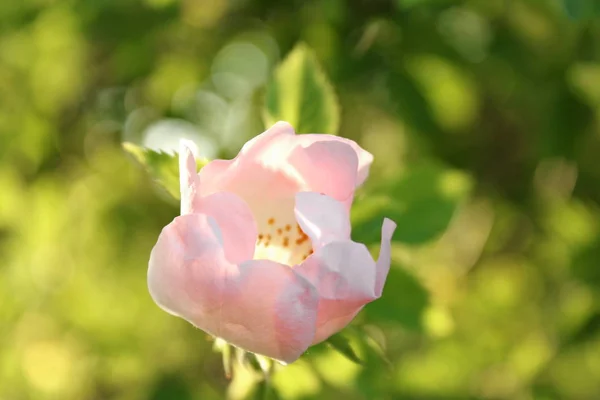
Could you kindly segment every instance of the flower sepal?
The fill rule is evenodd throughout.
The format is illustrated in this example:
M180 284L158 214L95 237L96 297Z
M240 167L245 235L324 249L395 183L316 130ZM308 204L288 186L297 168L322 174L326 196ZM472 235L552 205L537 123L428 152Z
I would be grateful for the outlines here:
M213 352L221 353L225 378L232 379L235 370L241 367L245 368L249 368L257 374L262 374L265 380L269 378L276 368L276 364L285 365L284 363L265 356L249 352L235 346L220 338L215 338L213 344Z
M243 399L271 399L278 398L276 391L272 384L272 377L275 372L286 364L268 357L246 351L229 343L221 338L215 338L213 344L213 350L222 354L223 367L226 378L231 381L228 391L228 398Z

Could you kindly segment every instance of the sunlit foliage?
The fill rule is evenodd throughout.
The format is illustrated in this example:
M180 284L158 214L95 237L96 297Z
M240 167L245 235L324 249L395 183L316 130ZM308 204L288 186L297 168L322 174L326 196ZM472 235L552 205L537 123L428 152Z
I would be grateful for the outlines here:
M0 399L240 399L248 397L294 399L499 399L539 400L600 398L600 26L598 2L578 0L313 0L286 2L270 0L0 0ZM246 140L264 129L263 117L278 118L290 110L300 126L325 126L357 141L376 156L371 178L359 195L352 215L356 240L376 244L383 214L400 223L394 242L394 264L382 299L367 306L345 333L345 339L362 364L356 364L326 344L311 348L299 362L278 369L267 384L260 373L236 366L229 381L210 339L184 321L166 314L153 304L146 287L146 261L161 229L178 214L178 204L122 148L123 141L168 154L182 137L196 142L199 157L232 157ZM301 81L291 67L315 67L311 82L330 81L322 106L314 109L285 92ZM318 115L316 125L302 115Z

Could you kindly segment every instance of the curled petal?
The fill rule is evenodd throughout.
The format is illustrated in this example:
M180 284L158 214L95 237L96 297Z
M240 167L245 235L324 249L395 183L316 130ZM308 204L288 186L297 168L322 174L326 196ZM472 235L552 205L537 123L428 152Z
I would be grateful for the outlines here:
M320 297L317 321L317 328L313 344L319 343L345 327L356 315L364 305L380 297L390 265L390 240L396 225L391 221L386 219L383 226L383 232L379 259L376 263L364 245L350 241L332 242L319 249L302 263L293 269L316 286Z
M361 147L355 142L351 140L337 136L322 134L305 134L297 136L300 143L305 146L315 142L330 141L343 143L351 146L358 158L358 166L356 178L356 187L362 185L368 176L370 167L373 161L373 155Z
M344 241L349 239L351 229L348 210L342 203L328 196L319 193L311 192L301 192L296 195L295 212L296 219L302 229L310 238L314 248L319 248L333 241Z
M299 145L290 153L289 162L295 169L302 180L305 190L324 193L340 201L351 201L356 186L358 163L357 155L349 144L339 141L314 141L307 146ZM299 135L297 141L302 141Z
M304 352L314 338L318 300L315 288L306 280L284 265L268 261L249 261L237 265L226 259L222 246L222 234L215 220L211 217L201 214L188 214L177 218L163 230L151 254L148 273L148 282L150 293L157 304L170 313L182 317L201 329L246 350L268 356L286 362L292 362Z
M375 263L364 245L348 241L343 242L333 242L322 248L294 269L317 287L320 298L317 320L317 330L313 341L313 345L324 340L347 325L363 306L374 299L375 273Z
M397 225L391 220L385 217L382 228L382 236L379 257L376 264L377 273L376 271L375 293L377 297L381 296L386 279L390 268L391 260L391 240Z

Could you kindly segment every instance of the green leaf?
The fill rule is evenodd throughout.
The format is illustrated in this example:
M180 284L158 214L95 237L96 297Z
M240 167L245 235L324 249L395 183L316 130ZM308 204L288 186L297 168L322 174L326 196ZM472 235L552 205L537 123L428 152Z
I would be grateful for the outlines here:
M360 325L354 324L345 328L343 332L344 332L346 339L351 338L353 343L360 351L362 363L365 367L373 363L377 363L379 367L385 367L389 372L393 372L393 366L385 353L381 340L384 335L380 328L375 325ZM384 337L382 341L386 341Z
M562 0L563 7L566 13L570 18L578 20L596 17L600 15L600 0Z
M153 150L139 146L129 142L122 143L123 149L130 154L147 170L154 180L174 198L179 200L180 196L179 170L178 155ZM198 170L207 164L208 160L202 159L197 160Z
M340 112L336 95L333 88L311 50L305 44L298 44L276 69L274 77L267 87L263 117L266 125L270 126L276 122L282 120L289 122L295 128L298 133L322 133L337 134L339 128Z
M395 107L396 111L409 127L418 132L435 139L439 138L442 134L442 130L437 121L433 110L426 97L423 90L413 76L403 67L399 67L398 69L390 73L388 84Z
M414 7L431 5L434 4L447 2L450 0L396 0L397 5L401 9L410 9Z
M363 361L359 358L351 346L349 340L341 333L332 336L326 340L326 343L352 361L358 364L363 365Z
M264 379L266 380L259 381L256 386L253 392L252 399L255 400L276 400L280 398L276 390L268 379Z
M380 189L375 189L371 196L366 196L357 200L353 208L352 218L353 222L353 236L355 240L367 244L376 243L380 241L382 222L384 217L390 218L398 224L392 240L413 245L423 244L436 238L446 230L459 204L470 190L471 182L465 175L455 171L447 170L435 165L425 165L413 169L399 179L383 182Z
M391 203L380 209L377 217L365 222L357 223L353 231L355 240L364 243L375 243L379 241L381 236L381 229L384 216L391 219L398 225L392 240L412 245L423 244L436 238L444 232L448 226L456 207L455 203L442 198L425 198L420 201L404 203Z
M174 398L182 400L189 400L193 399L193 394L189 384L182 375L170 374L169 375L163 376L155 385L148 398L151 400L166 400Z

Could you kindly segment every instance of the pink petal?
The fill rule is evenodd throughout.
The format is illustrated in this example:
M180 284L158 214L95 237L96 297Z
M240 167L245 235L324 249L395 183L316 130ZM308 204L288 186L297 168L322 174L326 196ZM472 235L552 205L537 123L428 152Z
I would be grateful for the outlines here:
M256 240L258 234L256 224L250 207L240 198L233 193L221 192L202 197L199 192L200 180L196 171L197 167L195 159L188 145L182 140L180 146L179 158L181 195L181 214L201 213L214 218L221 231L225 253L228 260L234 263L239 263L253 258Z
M350 145L337 141L315 141L306 147L298 146L290 153L289 161L301 177L305 191L320 192L340 201L351 201L356 186L358 162L357 155Z
M248 204L253 213L259 228L265 229L265 225L273 217L279 221L294 218L292 213L295 193L300 190L299 181L289 174L294 172L286 161L288 153L292 148L293 129L286 123L279 123L247 143L234 160L215 160L206 165L199 173L200 191L203 196L218 192L230 192L236 194Z
M266 131L247 142L235 158L231 160L213 160L200 170L201 191L204 195L227 189L240 184L239 174L251 170L250 173L263 170L267 167L275 167L269 169L277 169L278 165L284 163L291 148L295 130L286 122L278 122Z
M266 260L251 260L240 266L239 275L231 276L226 289L230 296L224 325L229 335L228 341L240 347L289 363L300 357L313 341L317 316L318 296L314 287L289 267L278 263Z
M215 317L219 312L224 290L224 278L231 266L225 257L221 245L221 234L214 219L202 214L188 214L176 218L163 229L151 253L148 272L148 285L151 296L158 305L168 312L194 322L200 328L216 336L220 333Z
M316 252L303 263L294 268L297 273L303 276L316 286L320 297L317 322L317 332L312 344L318 343L345 327L361 308L365 304L376 298L374 291L375 285L375 263L364 245L348 241L331 243Z
M216 159L209 162L202 168L198 174L198 176L200 183L200 188L202 195L208 195L217 192L222 191L222 188L228 184L232 175L228 173L231 168L233 168L235 160L228 160Z
M320 297L317 320L317 330L312 344L319 343L344 328L356 315L364 305L380 297L390 265L390 240L396 225L387 218L384 222L379 260L375 262L364 245L350 241L332 242L319 249L302 263L294 268L297 273L303 276L317 288Z
M295 212L296 219L302 229L310 238L315 249L322 247L328 243L334 241L342 241L349 240L351 229L349 215L346 207L340 202L328 196L319 193L311 192L301 192L296 195Z
M225 192L218 192L197 200L197 210L202 213L211 217L215 220L220 229L222 237L224 251L227 259L233 263L239 263L253 258L258 232L255 220L250 207L239 197L233 193Z
M297 182L282 171L270 169L256 163L248 163L242 167L238 166L230 167L228 171L212 186L220 192L228 192L234 194L245 201L252 212L260 232L264 231L269 220L273 218L280 222L287 218L293 221L293 214L294 196L300 189ZM204 176L201 172L201 187L204 187Z
M220 191L233 191L249 202L242 192L248 192L247 188L237 189L241 186L252 186L252 180L247 178L263 175L266 170L279 177L279 181L288 180L287 187L295 186L299 190L321 192L350 205L355 187L366 179L373 156L351 140L323 134L295 135L292 127L288 123L280 122L246 143L234 160L215 160L206 165L199 173L201 184L199 190L205 195Z
M182 317L201 329L246 350L287 362L291 362L298 358L310 344L314 336L318 298L314 287L288 267L269 261L248 261L239 265L229 262L225 257L221 244L221 232L213 218L202 214L189 214L177 218L163 230L151 254L148 273L148 282L150 293L157 304L170 313Z
M346 138L324 134L302 134L304 135L297 135L299 143L306 147L312 143L318 142L329 141L343 143L351 146L358 158L358 165L355 186L357 187L363 184L368 176L370 167L373 161L373 157L372 154L366 151L355 142Z
M279 143L282 139L294 137L295 131L293 127L288 123L283 121L280 121L276 123L266 131L250 140L243 146L238 156L238 157L242 156L248 159L261 159L269 155L272 151L273 146Z
M183 139L180 143L179 158L180 189L181 193L181 213L182 215L194 212L194 203L198 196L199 184L199 179L197 173L197 165L193 154L190 148Z

